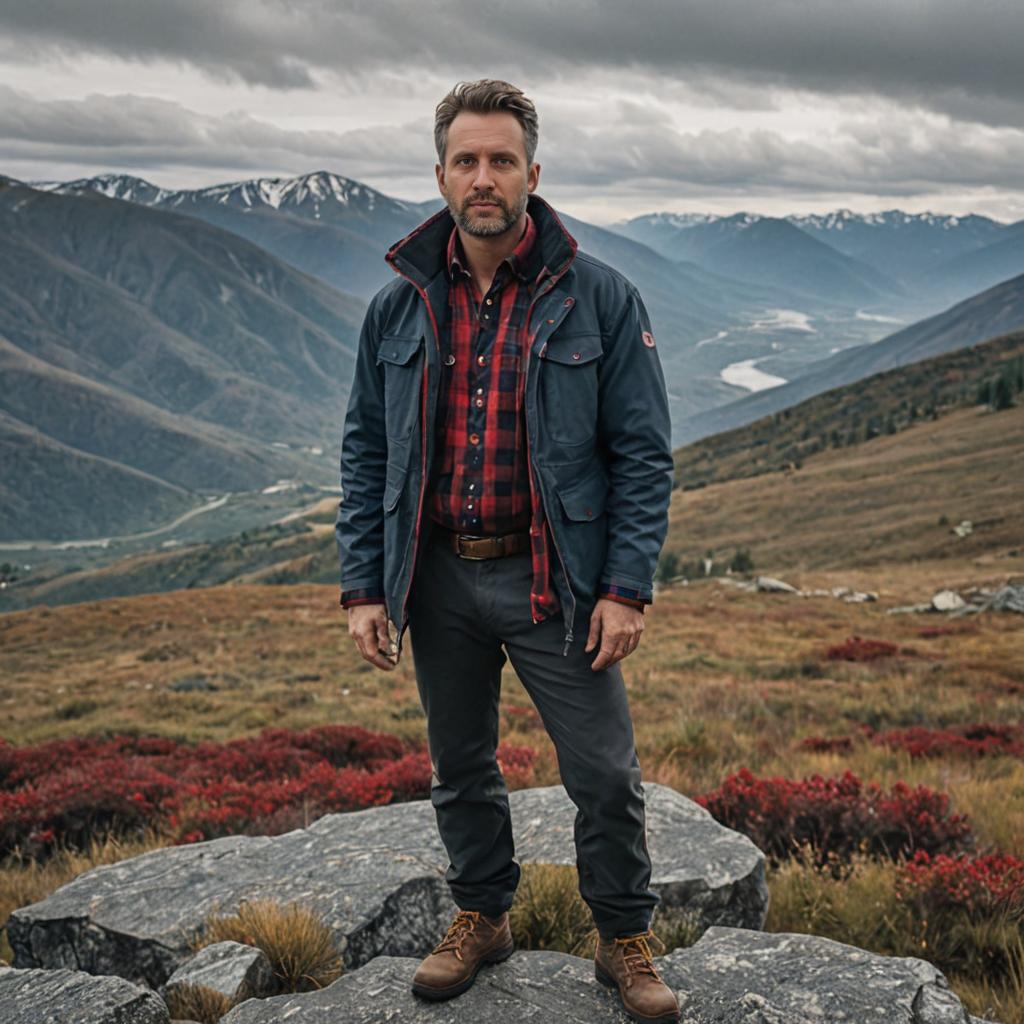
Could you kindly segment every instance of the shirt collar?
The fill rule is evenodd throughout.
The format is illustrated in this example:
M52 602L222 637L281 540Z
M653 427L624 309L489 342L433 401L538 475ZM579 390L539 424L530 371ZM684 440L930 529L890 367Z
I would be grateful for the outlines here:
M525 281L532 281L541 268L540 257L540 246L536 244L537 232L534 220L527 211L526 216L526 225L523 235L512 252L504 260L515 274ZM468 274L467 263L457 226L452 229L447 245L446 262L450 278L454 278L456 269Z

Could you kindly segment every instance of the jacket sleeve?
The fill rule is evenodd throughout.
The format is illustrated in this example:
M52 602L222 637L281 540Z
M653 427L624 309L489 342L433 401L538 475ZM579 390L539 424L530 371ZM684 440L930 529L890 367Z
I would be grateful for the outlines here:
M341 493L335 526L335 534L340 564L341 604L346 607L353 603L365 603L376 596L383 604L383 495L385 487L387 444L384 416L384 380L376 356L380 341L376 297L367 309L360 334L353 378L343 427L340 463Z
M606 457L609 477L606 511L608 518L608 544L606 560L598 585L601 593L626 593L648 604L653 598L653 577L668 528L668 514L674 474L669 406L664 376L646 309L636 287L628 283L625 307L609 332L600 369L598 438Z

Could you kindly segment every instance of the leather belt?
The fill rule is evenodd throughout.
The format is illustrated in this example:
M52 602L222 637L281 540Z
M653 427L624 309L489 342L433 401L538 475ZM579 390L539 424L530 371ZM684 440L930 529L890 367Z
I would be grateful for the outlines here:
M499 535L476 535L460 533L435 523L434 534L438 539L462 558L476 560L504 557L530 549L530 532L516 532Z

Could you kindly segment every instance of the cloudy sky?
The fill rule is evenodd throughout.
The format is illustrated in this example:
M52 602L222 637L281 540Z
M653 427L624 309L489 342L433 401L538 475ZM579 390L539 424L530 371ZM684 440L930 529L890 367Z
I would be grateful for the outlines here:
M451 0L0 0L0 173L25 180L71 178L109 171L133 173L164 187L194 187L242 178L332 170L404 199L435 197L432 127L435 104L456 81L487 76L512 80L535 101L540 115L540 194L568 213L604 224L654 210L788 214L836 209L979 212L1007 222L1024 218L1024 5L1018 0L642 0L621 5L599 0L519 0L515 3L469 3Z

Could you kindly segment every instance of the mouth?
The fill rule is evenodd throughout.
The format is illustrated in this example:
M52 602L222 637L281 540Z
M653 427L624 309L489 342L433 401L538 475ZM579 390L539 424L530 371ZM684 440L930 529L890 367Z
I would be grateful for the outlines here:
M475 202L470 204L473 207L497 207L498 204L493 202Z

